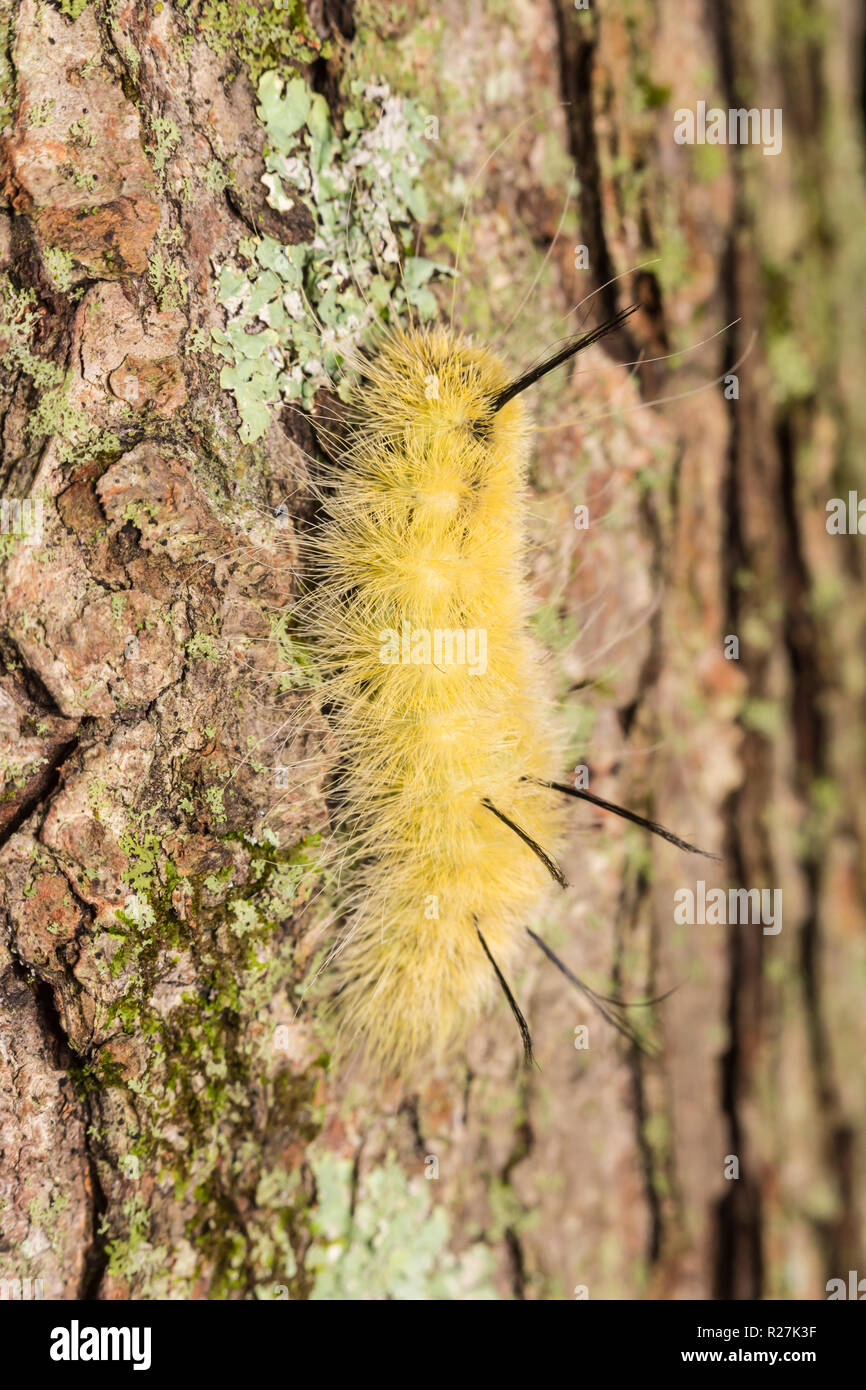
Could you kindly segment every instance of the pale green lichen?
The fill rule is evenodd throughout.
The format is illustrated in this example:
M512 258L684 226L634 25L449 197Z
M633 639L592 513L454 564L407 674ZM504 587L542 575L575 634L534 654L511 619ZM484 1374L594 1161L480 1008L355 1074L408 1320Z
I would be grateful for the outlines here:
M151 127L153 135L153 144L147 147L147 152L151 157L154 169L158 173L162 173L176 148L180 142L180 133L175 121L167 117L154 117L151 122Z
M124 60L132 76L133 82L137 82L141 59L140 54L132 45L128 43L124 45L122 52Z
M2 757L0 761L0 802L12 800L16 797L19 791L41 766L45 765L47 760L43 757L25 763L17 759Z
M86 452L92 455L120 452L118 440L114 434L94 426L87 413L68 399L73 380L73 373L65 374L59 366L35 353L32 345L40 320L35 293L29 288L17 289L9 276L3 273L0 277L0 339L5 344L0 363L11 373L23 373L30 377L39 399L27 422L27 434L34 438L54 435L59 437L58 456L62 462L79 458Z
M220 194L231 181L231 177L224 167L223 163L219 159L213 158L205 166L202 177L205 186L211 193Z
M48 1202L43 1198L35 1198L28 1203L27 1210L30 1222L38 1228L47 1239L53 1251L60 1255L64 1254L61 1238L61 1224L58 1218L70 1208L70 1195L61 1191Z
M0 275L0 337L5 345L0 362L10 373L23 372L31 378L35 387L43 393L58 387L63 380L63 372L58 366L32 351L32 343L40 319L35 292L28 288L18 289L6 273Z
M120 626L120 620L124 609L128 600L128 596L122 592L117 592L112 595L110 602L111 613L116 626Z
M85 114L71 123L67 132L67 138L70 143L81 148L88 148L93 145L94 139L92 127L89 116Z
M43 263L54 285L61 291L66 291L70 289L73 281L75 262L71 254L65 248L49 246L42 251Z
M492 1283L492 1255L487 1246L476 1242L458 1256L449 1249L450 1225L445 1208L432 1202L431 1184L420 1178L409 1179L394 1158L362 1176L355 1189L352 1161L329 1152L311 1160L317 1188L317 1207L310 1220L314 1241L305 1260L306 1271L314 1276L312 1301L398 1300L415 1301L493 1300L498 1297Z
M105 1243L107 1259L107 1273L114 1277L130 1281L136 1280L139 1297L149 1297L155 1292L151 1284L153 1277L166 1267L168 1252L165 1248L152 1245L149 1239L151 1218L148 1208L139 1197L134 1196L123 1202L118 1215L123 1234L110 1236ZM111 1229L107 1218L103 1217L100 1226L100 1234L107 1235Z
M71 177L72 181L76 187L86 192L92 192L98 181L96 174L77 168L72 168L71 173Z
M46 125L50 118L51 112L56 103L55 98L48 98L34 105L30 110L28 114L28 124L32 127L38 128Z
M270 618L270 638L275 644L277 652L277 693L282 693L302 686L319 684L319 678L312 654L292 633L293 618L287 609L279 614L272 614Z
M224 802L224 789L213 784L204 791L204 800L210 812L212 821L216 824L224 823L227 819Z
M10 7L7 6L0 14L0 128L4 128L12 116L15 94L15 76L11 58L12 22Z
M179 250L183 238L179 228L162 229L156 236L154 248L148 258L147 279L156 299L157 305L161 313L182 307L187 301L189 296L187 269Z
M300 200L311 214L315 230L312 242L286 246L269 235L241 239L237 258L218 266L218 299L228 312L226 328L212 330L217 352L226 360L219 380L234 396L242 419L241 438L248 443L260 438L269 426L271 405L292 400L309 409L318 387L329 386L345 396L349 381L340 375L345 360L378 322L398 321L407 311L422 319L433 318L437 305L427 282L448 268L409 254L413 224L425 219L427 207L418 176L427 154L423 113L415 103L391 94L387 85L351 83L352 103L343 115L344 135L335 131L325 100L298 77L287 80L270 71L260 81L258 114L266 130L265 176L269 204L278 212L288 212Z
M201 658L213 661L220 661L222 653L214 637L209 634L196 632L186 644L185 651L187 658Z

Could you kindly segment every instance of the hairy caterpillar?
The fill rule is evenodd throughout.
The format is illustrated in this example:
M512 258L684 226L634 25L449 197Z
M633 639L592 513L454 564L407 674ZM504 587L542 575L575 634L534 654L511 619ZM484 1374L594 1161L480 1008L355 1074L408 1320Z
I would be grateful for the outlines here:
M439 1057L466 1028L499 983L520 1028L527 1060L531 1060L530 1032L506 981L529 935L616 1028L634 1038L612 1001L589 991L531 929L532 915L551 877L567 887L555 857L562 833L562 793L585 797L691 850L690 846L652 822L556 781L564 757L540 658L526 626L531 604L524 576L524 514L529 425L520 394L541 376L624 322L634 305L514 379L500 358L444 327L384 332L373 355L358 364L360 375L350 403L350 426L326 476L325 519L313 544L315 577L306 624L325 672L324 697L344 754L335 789L345 880L351 884L343 937L335 954L339 1010L344 1028L382 1068L408 1070L420 1056ZM484 634L485 659L473 667L464 659L470 635Z

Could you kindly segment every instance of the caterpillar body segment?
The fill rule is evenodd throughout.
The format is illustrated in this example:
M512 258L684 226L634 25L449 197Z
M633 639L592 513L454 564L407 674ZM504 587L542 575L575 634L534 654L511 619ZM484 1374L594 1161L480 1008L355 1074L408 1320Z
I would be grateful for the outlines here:
M541 653L529 633L524 523L528 433L523 404L515 398L494 409L511 376L495 355L442 328L391 332L368 365L351 402L351 425L315 547L316 575L309 625L325 673L324 696L339 738L343 758L335 790L342 835L341 879L351 885L345 929L335 960L342 1027L384 1068L406 1070L421 1056L438 1058L462 1034L498 986L490 958L506 977L523 951L525 928L550 884L549 870L528 841L552 857L561 838L561 806L536 780L561 766L562 753Z
M351 421L322 504L326 516L313 544L315 581L306 626L319 654L325 706L339 737L343 761L334 785L346 924L334 954L342 1036L384 1070L409 1072L421 1057L438 1061L500 987L519 1026L527 1063L532 1061L530 1032L507 981L528 937L622 1036L647 1051L643 1037L618 1013L628 1002L590 990L529 926L551 881L568 886L555 856L562 836L562 793L623 817L687 852L706 854L653 820L550 777L564 759L543 658L527 627L532 605L526 580L525 498L529 427L520 394L541 377L624 323L637 306L632 305L513 379L498 356L446 328L390 330L361 370L349 404Z

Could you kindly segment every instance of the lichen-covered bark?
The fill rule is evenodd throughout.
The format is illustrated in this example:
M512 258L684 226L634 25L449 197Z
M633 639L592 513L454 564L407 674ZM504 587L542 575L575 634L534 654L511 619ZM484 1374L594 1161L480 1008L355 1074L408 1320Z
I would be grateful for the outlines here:
M862 804L863 566L860 538L827 535L825 502L863 484L863 351L854 288L862 281L862 138L856 9L743 0L708 19L702 5L419 5L124 4L124 0L17 0L3 15L1 73L0 331L3 495L41 505L41 536L3 534L0 1041L0 1279L41 1279L47 1297L573 1297L822 1296L826 1280L862 1263ZM727 857L717 870L579 808L564 865L573 888L545 914L546 935L580 976L638 997L682 984L657 1014L665 1051L657 1061L622 1047L540 957L515 984L532 1027L541 1070L524 1074L505 1005L476 1028L466 1058L407 1087L333 1072L315 985L332 924L334 883L317 868L335 749L291 625L316 417L239 368L224 266L252 275L256 241L308 248L316 226L352 221L364 190L354 175L319 210L268 193L260 79L274 70L325 98L317 139L349 161L365 83L405 96L429 116L418 277L459 250L458 320L523 364L574 326L573 305L595 290L599 316L633 293L645 307L635 326L539 386L531 507L537 631L550 648L575 762L589 765L593 790L672 825ZM673 892L696 880L783 889L784 930L674 926ZM673 111L697 102L784 108L784 152L674 144ZM420 313L431 285L447 317L452 282L437 275L405 290ZM405 188L388 212L395 226L415 203ZM735 372L737 399L707 384ZM739 636L740 660L725 660L726 635ZM591 1046L575 1051L574 1027L586 1023Z

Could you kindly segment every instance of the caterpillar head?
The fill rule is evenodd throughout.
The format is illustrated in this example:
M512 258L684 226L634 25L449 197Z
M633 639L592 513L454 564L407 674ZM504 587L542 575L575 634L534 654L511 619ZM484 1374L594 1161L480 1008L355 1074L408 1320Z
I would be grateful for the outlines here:
M515 378L502 360L488 349L476 347L464 336L446 327L399 329L388 331L364 372L365 381L356 394L356 406L360 415L375 418L381 435L409 440L414 436L426 442L437 436L462 435L493 449L514 447L525 430L525 415L517 396L553 369L618 328L640 306L632 305L595 329L573 336L563 347Z
M519 402L504 410L495 403L511 383L512 375L503 360L485 348L476 347L462 335L444 327L393 330L384 340L365 373L366 380L359 394L361 409L382 419L383 413L403 435L408 430L425 437L436 434L457 434L495 444L498 432L513 438L515 428L523 425L524 413Z

